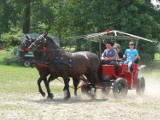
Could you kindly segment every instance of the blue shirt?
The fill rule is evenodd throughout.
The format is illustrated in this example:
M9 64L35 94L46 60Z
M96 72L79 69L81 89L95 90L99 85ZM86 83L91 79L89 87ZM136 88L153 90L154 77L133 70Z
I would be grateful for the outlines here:
M127 55L127 59L125 60L130 61L132 61L132 63L135 59L135 57L139 56L138 51L136 49L130 50L132 49L126 49L125 54Z
M114 49L108 50L110 49L105 49L103 53L102 52L102 57L108 57L108 58L116 56L117 58L118 56L117 51ZM116 63L116 60L109 60L108 62Z

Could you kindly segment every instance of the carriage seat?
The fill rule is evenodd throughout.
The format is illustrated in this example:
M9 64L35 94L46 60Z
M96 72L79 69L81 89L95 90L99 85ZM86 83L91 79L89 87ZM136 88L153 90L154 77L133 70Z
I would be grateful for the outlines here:
M130 69L131 72L137 69L138 69L138 64L134 63L133 63ZM124 72L128 72L128 64L122 64L122 71Z

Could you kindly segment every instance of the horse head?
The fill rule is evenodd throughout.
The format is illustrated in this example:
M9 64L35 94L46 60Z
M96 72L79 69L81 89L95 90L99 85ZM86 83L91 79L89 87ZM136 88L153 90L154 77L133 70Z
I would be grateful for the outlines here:
M46 47L53 46L50 48L54 49L58 49L57 48L59 49L60 47L59 42L56 37L52 36L48 36L48 33L43 33L45 34L40 35L28 48L32 51L36 49L37 47L42 46L48 46Z
M43 34L39 36L34 42L30 44L31 45L27 47L32 51L33 51L39 46L45 46L43 45L47 42L46 41L47 34Z
M22 41L20 45L20 50L19 55L22 59L25 55L26 54L30 51L28 47L36 40L26 35L23 36L25 36L23 41Z

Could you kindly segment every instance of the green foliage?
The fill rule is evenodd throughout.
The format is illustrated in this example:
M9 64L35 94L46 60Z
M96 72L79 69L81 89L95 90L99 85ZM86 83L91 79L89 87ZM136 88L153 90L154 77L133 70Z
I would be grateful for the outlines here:
M53 35L61 37L61 42L63 46L68 46L68 43L71 47L71 41L75 41L73 43L74 48L76 45L76 50L87 50L89 45L82 40L71 40L67 39L71 36L74 36L99 32L105 31L107 29L114 30L119 30L144 37L151 39L158 40L160 39L160 11L153 6L150 2L150 0L106 0L104 1L92 0L35 0L0 0L0 20L1 18L0 25L1 25L0 32L3 36L0 38L5 38L5 41L7 41L7 46L18 44L17 42L14 42L15 38L19 40L20 33L19 31L22 31L22 28L29 27L30 33L41 33L47 31ZM126 49L129 46L120 41L121 46ZM151 46L149 46L153 53L149 51L145 52L151 55L157 50L153 50ZM96 50L98 46L93 43L92 46L92 50ZM31 5L28 8L28 17L26 12L25 15L27 5ZM17 36L15 35L13 31L17 31ZM146 43L141 43L145 46L148 47ZM28 22L24 23L27 18Z
M0 61L0 64L8 64L12 63L16 64L16 65L20 63L21 65L21 63L17 55L16 56L17 51L17 47L9 47L5 49L6 50L0 51L1 58Z
M138 48L140 56L141 56L142 61L146 61L153 60L155 56L154 57L155 54L158 50L155 43L147 43L149 42L140 41L139 44Z
M5 41L7 47L11 46L15 46L20 45L20 42L22 37L22 33L20 29L21 28L11 28L10 32L2 34L1 37L1 39Z

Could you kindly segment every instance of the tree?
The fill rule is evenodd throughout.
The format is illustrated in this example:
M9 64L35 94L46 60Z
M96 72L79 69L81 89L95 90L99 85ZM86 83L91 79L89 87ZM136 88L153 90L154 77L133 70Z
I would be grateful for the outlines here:
M31 8L30 7L31 1L29 0L25 0L23 1L24 7L24 11L23 24L23 31L22 32L26 34L27 33L29 33L30 29L30 14Z

